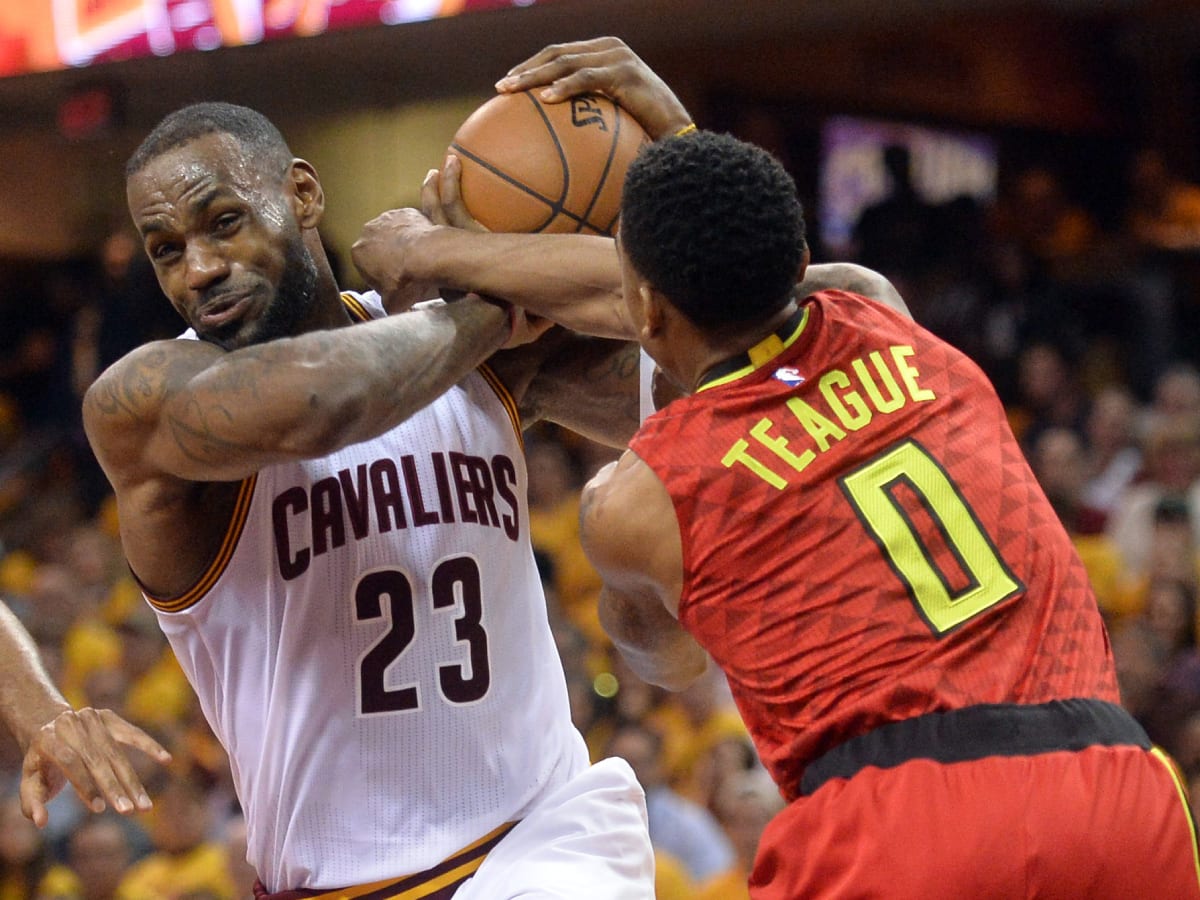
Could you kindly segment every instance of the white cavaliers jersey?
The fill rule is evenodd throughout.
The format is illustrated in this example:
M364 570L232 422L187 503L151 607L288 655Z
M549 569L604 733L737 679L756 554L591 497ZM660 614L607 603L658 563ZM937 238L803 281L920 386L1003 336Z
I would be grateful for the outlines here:
M514 402L483 366L409 420L375 439L350 446L321 459L270 466L244 482L226 540L209 571L183 597L150 600L213 730L227 751L249 830L249 858L269 890L344 887L425 870L535 805L587 766L587 749L571 723L565 680L551 632L529 537L526 473ZM377 296L344 294L346 304L362 318L383 315Z

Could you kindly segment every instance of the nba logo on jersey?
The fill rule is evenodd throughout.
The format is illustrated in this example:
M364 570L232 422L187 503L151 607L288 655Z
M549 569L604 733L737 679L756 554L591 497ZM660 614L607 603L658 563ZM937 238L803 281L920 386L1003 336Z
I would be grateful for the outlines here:
M797 386L804 382L805 378L795 367L782 367L776 370L773 377L787 385L793 387Z

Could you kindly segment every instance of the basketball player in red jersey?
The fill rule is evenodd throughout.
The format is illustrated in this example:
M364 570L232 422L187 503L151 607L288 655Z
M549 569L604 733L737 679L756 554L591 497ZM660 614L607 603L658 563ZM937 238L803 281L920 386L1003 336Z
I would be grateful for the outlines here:
M898 311L854 294L832 290L798 298L793 287L806 262L800 205L789 176L768 153L727 136L699 133L660 142L641 154L627 177L618 242L628 311L645 349L688 395L646 421L620 462L599 474L584 492L584 546L606 580L600 619L643 678L679 689L703 669L705 650L723 668L764 761L790 803L765 832L751 882L754 897L1200 897L1194 833L1176 772L1120 704L1108 641L1084 570L1009 431L1002 406L978 367Z
M1108 640L1083 568L1009 431L1001 404L983 374L968 358L912 322L900 301L890 306L849 291L796 289L807 267L802 211L791 178L767 152L733 138L689 130L645 149L627 177L618 241L624 304L605 319L603 256L553 237L413 235L413 272L426 263L419 245L429 239L448 253L442 276L483 281L476 263L519 252L522 264L486 276L494 293L571 321L572 310L520 284L554 253L521 248L563 246L589 276L545 279L541 291L596 296L578 308L608 330L629 329L684 395L647 420L620 461L601 471L584 490L584 548L605 579L600 619L627 660L650 682L682 689L703 669L706 651L723 668L759 751L789 804L764 833L750 886L753 897L1050 898L1200 897L1196 836L1177 771L1120 705ZM663 100L662 87L618 40L550 48L514 72L509 88L548 84L610 92L646 126L646 105Z

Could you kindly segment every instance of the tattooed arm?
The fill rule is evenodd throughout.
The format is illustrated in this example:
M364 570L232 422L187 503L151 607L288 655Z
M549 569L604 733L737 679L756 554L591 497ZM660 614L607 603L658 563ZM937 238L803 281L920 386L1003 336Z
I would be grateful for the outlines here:
M84 398L84 423L95 452L119 491L122 481L163 474L189 481L234 481L275 462L321 455L388 430L437 397L493 351L509 333L508 313L484 302L470 299L457 304L251 346L228 353L201 341L165 341L148 344L132 352L101 375Z
M459 303L259 344L228 352L202 341L162 341L139 347L104 372L85 395L83 413L88 438L115 491L123 544L130 565L151 594L174 596L194 585L222 545L245 479L266 465L287 460L315 457L382 433L430 402L493 352L510 333L509 312L469 297Z

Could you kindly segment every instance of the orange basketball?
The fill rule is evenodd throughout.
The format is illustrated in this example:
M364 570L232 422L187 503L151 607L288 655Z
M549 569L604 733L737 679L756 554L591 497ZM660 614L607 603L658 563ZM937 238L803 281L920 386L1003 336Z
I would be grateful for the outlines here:
M533 93L500 94L481 105L458 129L450 148L462 161L461 189L463 201L472 216L491 231L613 234L617 224L622 186L627 168L648 137L633 117L602 95L580 95L559 103L543 104Z

